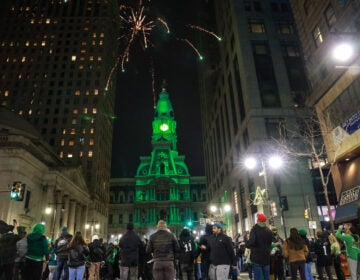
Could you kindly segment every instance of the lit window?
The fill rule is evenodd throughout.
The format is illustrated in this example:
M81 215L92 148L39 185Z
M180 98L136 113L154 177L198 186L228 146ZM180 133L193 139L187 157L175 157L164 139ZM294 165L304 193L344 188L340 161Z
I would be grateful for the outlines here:
M74 135L76 132L77 131L73 128L72 127L70 134Z
M71 146L74 146L74 140L69 140L69 144L67 145Z
M96 38L96 33L93 33L93 38Z
M72 124L76 124L77 123L77 119L75 118L72 119Z
M92 57L91 55L89 58L90 61L93 61L94 59L93 55Z
M92 111L93 114L96 114L97 112L97 108L93 108Z
M102 61L102 56L99 56L98 59L98 61Z
M90 139L89 141L89 145L92 146L94 145L94 139Z
M100 36L102 38L104 38L104 33L101 33Z
M88 152L88 157L91 157L89 158L93 157L93 151L91 150L89 151Z
M30 22L32 24L36 23L35 22L34 19L31 19Z
M80 96L80 90L76 90L75 93L76 96Z
M25 62L26 61L26 57L24 55L21 60L21 62Z
M79 65L79 68L77 69L82 70L84 69L84 66L83 65Z
M73 114L76 114L74 115L78 114L78 109L73 109Z
M30 44L30 42L28 41L26 41L25 46L29 46Z
M34 41L33 46L37 46L38 45L36 41L35 43Z
M83 151L81 151L80 150L79 155L80 158L83 157Z
M61 144L60 142L61 146L64 146L65 142L65 140L63 139L61 139Z
M90 95L90 93L88 89L85 93L85 95L88 95L86 96Z
M9 96L9 91L7 89L4 94L5 97Z
M81 52L82 53L86 53L86 50L85 49L81 49L80 53Z
M61 151L59 155L60 158L63 158L63 151Z
M317 47L319 47L319 46L323 41L323 37L320 29L319 26L316 26L313 31L312 36L313 34L313 38Z
M46 24L50 24L51 23L51 19L46 19Z
M46 42L44 41L42 41L41 46L46 46Z
M62 134L65 135L66 133L66 129L63 129Z
M68 153L67 157L70 158L74 157L73 156L73 154L72 153Z
M28 112L29 115L32 115L32 111L31 108Z
M74 55L71 57L71 61L76 61L76 55Z
M250 20L249 23L249 29L251 33L265 33L265 25L263 21L259 20Z
M87 42L82 42L81 44L82 46L86 46L87 44Z
M99 94L99 90L97 89L94 90L94 95L98 95Z
M88 113L88 108L84 107L86 108L83 108L83 113L86 114Z
M279 22L278 25L278 33L283 34L293 34L294 32L293 25L291 23L285 22Z
M101 46L103 45L103 41L101 39L99 42L100 47Z
M82 130L82 134L86 134L86 129L84 127ZM82 136L82 138L83 138L83 137Z
M90 134L94 134L94 128L90 128Z

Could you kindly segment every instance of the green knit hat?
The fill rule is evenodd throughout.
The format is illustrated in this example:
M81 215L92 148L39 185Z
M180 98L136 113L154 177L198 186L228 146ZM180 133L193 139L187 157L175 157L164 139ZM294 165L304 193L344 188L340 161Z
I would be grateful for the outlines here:
M300 235L305 236L307 235L307 231L304 229L299 229L298 232Z

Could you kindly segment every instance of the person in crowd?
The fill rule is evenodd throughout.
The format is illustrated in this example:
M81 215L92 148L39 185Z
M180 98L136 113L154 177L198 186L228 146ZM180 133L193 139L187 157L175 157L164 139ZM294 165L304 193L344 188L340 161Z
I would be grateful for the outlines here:
M173 234L169 230L164 220L159 220L157 226L157 231L151 235L148 243L146 249L146 253L153 253L153 278L156 280L167 280L174 279L175 274L175 270L174 263L179 253L179 246L178 242Z
M76 232L67 247L68 253L68 260L69 276L69 280L82 280L84 275L85 269L85 264L86 256L89 255L89 249L84 240L82 236L81 232Z
M205 247L205 245L200 245L205 249L209 249L209 263L210 261L209 273L208 275L210 280L221 279L227 279L230 271L230 265L237 270L236 260L231 238L226 235L222 232L222 223L217 223L213 225L213 235L209 238L208 243L208 247Z
M92 236L92 242L89 244L90 258L91 265L89 269L89 280L100 280L100 268L101 264L105 259L105 255L106 251L104 246L103 245L100 241L97 235Z
M284 241L279 235L278 233L278 229L276 227L272 227L271 230L273 234L272 245L272 247L270 259L270 274L274 274L274 280L278 279L279 280L283 280L284 276L284 259L282 254L282 250Z
M25 261L25 280L37 280L41 279L43 268L49 260L49 255L48 242L46 236L44 235L45 231L45 226L39 223L34 225L31 233L27 237L27 252L25 256L26 260ZM44 262L44 258L45 260L45 265Z
M142 241L138 235L134 231L134 225L131 221L127 225L127 231L121 238L119 242L120 256L121 261L120 268L120 280L138 280L138 272L140 261L140 252L144 252L144 245Z
M330 243L328 239L328 232L318 231L316 234L316 238L317 238L314 245L314 251L317 257L316 264L318 275L320 280L324 280L323 271L325 269L327 275L329 280L333 280L332 274L331 271L331 266L332 262L331 255Z
M306 258L305 267L305 276L306 280L314 280L314 278L312 274L312 270L313 260L311 252L312 252L312 246L308 238L307 237L307 231L304 229L299 229L298 232L308 248L309 251Z
M243 271L244 263L244 257L245 249L246 247L244 242L240 242L237 246L236 251L237 261L238 271L239 273Z
M14 268L17 250L16 245L21 238L13 233L14 225L8 225L5 221L0 221L0 232L1 236L0 239L0 279L4 274L6 279L12 279L13 275Z
M330 246L331 254L335 271L336 272L337 280L345 280L345 277L341 267L341 257L340 259L341 250L340 245L337 239L334 235L331 234L328 238L331 245Z
M253 265L254 277L255 280L259 280L263 278L265 280L269 280L270 274L270 253L273 236L273 234L270 229L266 226L266 222L267 218L265 214L261 213L257 213L257 223L253 227L250 232L250 236L246 243L246 247L251 250L250 258Z
M253 265L250 258L251 254L251 252L249 248L245 248L244 256L245 258L245 265L248 272L248 276L250 280L254 279L253 278Z
M62 277L63 280L68 280L69 278L69 271L67 263L68 259L68 254L67 249L68 245L72 238L72 235L68 233L67 228L66 226L65 226L61 228L61 232L60 236L56 240L54 246L56 256L57 260L57 268L56 272L54 276L54 280L58 280Z
M186 228L184 228L181 232L179 238L179 245L180 249L179 258L180 271L182 276L181 280L195 280L194 267L195 253L196 249L195 242L193 237L191 234L190 230Z
M19 238L21 238L16 244L16 256L15 260L13 276L13 280L25 279L24 278L25 257L25 256L27 249L27 245L26 228L18 225L17 230Z
M48 278L49 280L53 280L56 273L57 265L57 263L55 251L55 246L53 242L49 242L49 260L48 264L49 274Z
M356 228L353 226L345 225L347 226L340 225L336 233L336 237L340 240L344 241L346 249L347 260L350 272L351 280L356 280L360 279L360 266L359 262L360 250L358 246L357 247L357 242L359 242L359 238L357 234L356 233ZM343 234L342 232L344 228L345 232Z
M304 241L299 234L297 228L290 228L290 237L285 240L283 248L283 254L285 258L288 258L290 265L291 280L297 280L297 271L299 270L301 280L305 280L305 266L306 258L309 252L309 250Z
M110 243L106 251L105 261L106 269L107 267L107 272L105 278L111 280L115 279L114 278L114 271L115 259L116 259L119 252L118 247L116 246L112 243Z
M206 224L205 229L205 234L200 237L198 250L198 254L201 254L201 264L202 280L209 280L208 276L209 266L210 266L209 261L209 249L202 249L208 247L208 241L210 237L211 237L213 233L212 230L213 226L210 224Z

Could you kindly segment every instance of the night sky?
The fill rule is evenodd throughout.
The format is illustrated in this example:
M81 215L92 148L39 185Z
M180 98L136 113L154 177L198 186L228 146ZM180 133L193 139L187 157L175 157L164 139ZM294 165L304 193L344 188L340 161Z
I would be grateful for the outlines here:
M112 177L133 177L140 162L139 156L149 156L152 149L151 145L152 125L154 110L153 105L151 60L153 62L154 68L156 100L161 89L162 82L165 78L167 84L166 88L173 106L177 123L178 149L180 155L185 155L185 161L188 165L190 174L194 176L204 175L203 152L202 143L198 81L198 67L200 62L195 52L189 46L175 38L188 38L195 43L199 31L184 28L187 23L203 25L197 21L197 0L175 1L152 0L152 2L143 2L151 7L146 11L154 17L160 16L166 20L172 32L168 35L159 27L150 39L156 46L148 49L144 52L139 44L135 44L130 55L130 61L126 67L126 73L118 73L117 95L115 113L113 149L112 168Z

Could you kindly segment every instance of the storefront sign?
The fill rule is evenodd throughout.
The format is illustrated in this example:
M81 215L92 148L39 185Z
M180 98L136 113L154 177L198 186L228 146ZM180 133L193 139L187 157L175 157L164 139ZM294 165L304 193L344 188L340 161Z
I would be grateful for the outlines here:
M360 128L360 111L353 115L347 120L343 123L342 122L341 126L347 133L351 135L353 133Z
M354 201L359 200L360 196L359 197L360 191L360 186L358 186L346 191L342 191L339 203L339 206L350 203Z

